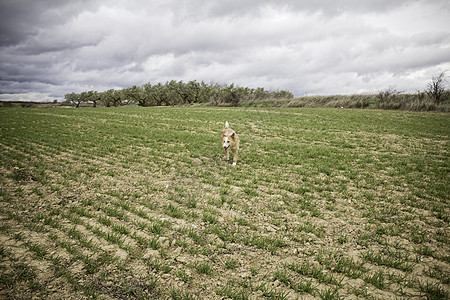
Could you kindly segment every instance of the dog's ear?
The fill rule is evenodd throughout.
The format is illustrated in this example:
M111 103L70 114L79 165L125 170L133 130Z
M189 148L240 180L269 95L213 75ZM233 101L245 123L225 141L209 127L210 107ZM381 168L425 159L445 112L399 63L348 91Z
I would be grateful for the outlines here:
M234 139L235 137L235 132L232 132L229 136Z

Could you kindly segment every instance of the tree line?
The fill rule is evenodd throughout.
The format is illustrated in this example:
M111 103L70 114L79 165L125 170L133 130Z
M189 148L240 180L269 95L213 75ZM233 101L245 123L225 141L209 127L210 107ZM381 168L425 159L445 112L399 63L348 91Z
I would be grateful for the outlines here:
M150 106L164 106L187 105L198 103L207 103L211 105L217 105L238 106L243 101L251 100L286 99L292 99L293 95L290 91L284 90L278 91L269 91L261 87L257 88L242 87L231 84L226 84L222 85L215 83L207 84L203 82L192 81L186 82L173 80L164 84L160 83L154 85L147 83L141 86L134 86L120 90L112 89L103 92L91 91L87 91L79 93L69 93L65 95L65 99L78 107L83 103L92 103L94 107L100 105L108 107L129 105Z

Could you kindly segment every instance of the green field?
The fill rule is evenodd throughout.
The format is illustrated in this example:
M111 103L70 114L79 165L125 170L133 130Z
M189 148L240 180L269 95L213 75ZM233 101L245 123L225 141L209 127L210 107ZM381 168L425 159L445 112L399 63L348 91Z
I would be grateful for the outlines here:
M202 107L51 108L43 109L0 108L0 299L10 297L64 299L96 298L101 299L139 298L144 299L298 299L314 297L323 299L354 298L381 299L391 298L448 299L450 290L450 179L450 114L389 111L332 109L242 109ZM219 136L226 120L238 134L241 142L240 158L235 169L224 158Z

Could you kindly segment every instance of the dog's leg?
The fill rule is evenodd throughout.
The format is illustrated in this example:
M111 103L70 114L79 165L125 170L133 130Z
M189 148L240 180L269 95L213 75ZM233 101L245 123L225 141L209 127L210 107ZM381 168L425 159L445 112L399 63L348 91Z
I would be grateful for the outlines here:
M234 150L233 163L233 164L231 165L236 166L238 155L238 151L236 150L238 149Z
M226 150L224 150L225 154L224 158L226 158L224 159L228 161L229 159L229 152Z

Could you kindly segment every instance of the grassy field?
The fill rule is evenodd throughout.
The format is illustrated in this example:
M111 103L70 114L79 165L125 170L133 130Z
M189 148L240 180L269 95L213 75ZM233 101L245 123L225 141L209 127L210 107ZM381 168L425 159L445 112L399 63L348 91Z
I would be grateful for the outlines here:
M382 299L391 298L448 299L450 288L450 196L449 174L450 114L335 109L243 109L199 107L129 108L96 108L0 109L0 299L11 297L63 299L97 298L102 299L141 298L184 299L298 299L315 297L324 299L353 298ZM220 133L226 120L240 136L241 150L237 168L224 160L220 142Z

